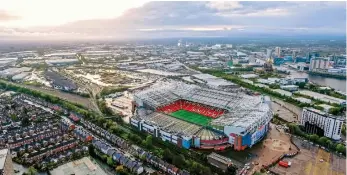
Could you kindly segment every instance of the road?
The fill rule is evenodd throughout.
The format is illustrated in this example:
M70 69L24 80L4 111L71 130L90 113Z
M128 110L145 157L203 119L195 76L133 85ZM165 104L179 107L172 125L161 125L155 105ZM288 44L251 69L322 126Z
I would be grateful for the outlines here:
M101 92L102 88L97 85L96 84L87 82L82 80L78 78L75 78L71 76L65 72L64 71L60 71L60 73L67 77L72 81L77 84L80 88L82 87L86 89L89 93L90 97L90 103L92 104L94 111L100 114L102 114L102 113L97 104L97 100L96 96Z

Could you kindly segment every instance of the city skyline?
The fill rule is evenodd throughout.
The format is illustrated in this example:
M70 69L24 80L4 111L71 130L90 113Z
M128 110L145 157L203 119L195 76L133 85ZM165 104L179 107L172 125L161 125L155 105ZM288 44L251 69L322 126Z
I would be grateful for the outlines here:
M96 2L91 1L83 2L83 11L75 10L82 7L80 1L69 2L65 1L48 2L39 0L29 2L18 0L13 1L3 1L0 10L0 36L7 38L18 37L70 38L110 38L115 39L119 38L144 37L154 38L171 37L228 36L254 34L293 35L318 34L344 36L346 28L346 2L340 2L267 2L235 1L189 2L161 2L157 1L151 2L133 0L126 3L119 3L108 0L104 0ZM29 6L34 8L24 8Z

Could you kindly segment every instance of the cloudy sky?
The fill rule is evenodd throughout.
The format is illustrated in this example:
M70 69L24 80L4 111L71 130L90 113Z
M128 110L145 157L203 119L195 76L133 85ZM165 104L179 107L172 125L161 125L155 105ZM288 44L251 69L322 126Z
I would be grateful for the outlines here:
M140 0L127 0L123 1L105 0L0 0L0 36L75 36L88 37L92 36L103 37L147 36L155 37L182 36L204 36L208 35L217 36L222 36L236 34L258 33L283 34L289 33L298 34L306 33L317 34L346 34L346 2L272 2L268 1L260 2L244 1L238 2L234 1L190 2L151 2Z

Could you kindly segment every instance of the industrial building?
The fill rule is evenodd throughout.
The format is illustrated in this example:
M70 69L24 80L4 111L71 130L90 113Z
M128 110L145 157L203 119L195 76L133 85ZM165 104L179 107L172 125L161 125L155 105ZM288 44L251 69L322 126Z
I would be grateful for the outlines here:
M53 88L63 90L69 91L77 89L77 85L72 81L61 75L56 72L49 70L45 72L45 76L50 82Z
M246 94L225 92L211 87L205 88L195 85L190 85L180 82L171 80L169 81L162 80L151 86L146 89L134 92L134 103L133 107L134 115L130 120L131 125L135 126L141 131L149 133L166 141L168 141L186 149L192 148L222 150L231 147L239 151L251 147L261 139L267 132L269 128L269 122L272 117L272 112L270 109L270 98L262 96L251 96Z
M46 64L50 66L63 66L75 64L79 62L79 60L77 59L71 58L73 59L53 59L45 60Z
M209 74L196 74L191 76L191 80L192 80L198 83L206 85L209 87L217 89L224 89L222 90L232 89L237 87L239 86L235 84L220 78L214 76Z
M284 85L279 87L281 88L281 89L292 92L295 91L296 91L300 88L296 85Z
M335 140L340 140L341 136L340 137L341 133L342 125L344 122L345 118L341 116L334 116L322 111L312 108L307 108L305 107L302 112L302 115L300 119L300 124L305 127L305 132L309 133L310 134L316 134L320 136L324 136Z
M323 94L318 93L316 92L305 90L301 90L297 91L297 93L311 97L315 99L323 101L329 103L334 103L342 105L346 105L346 100L337 98Z

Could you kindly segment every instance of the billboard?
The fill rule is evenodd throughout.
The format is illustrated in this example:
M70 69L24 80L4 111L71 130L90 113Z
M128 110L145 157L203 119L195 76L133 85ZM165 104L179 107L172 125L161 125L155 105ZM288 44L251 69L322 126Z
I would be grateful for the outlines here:
M267 125L263 125L259 127L252 135L251 139L252 141L251 140L251 145L253 145L262 138L265 134L267 130Z

